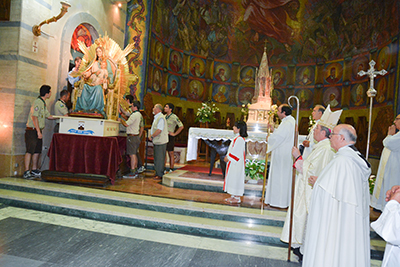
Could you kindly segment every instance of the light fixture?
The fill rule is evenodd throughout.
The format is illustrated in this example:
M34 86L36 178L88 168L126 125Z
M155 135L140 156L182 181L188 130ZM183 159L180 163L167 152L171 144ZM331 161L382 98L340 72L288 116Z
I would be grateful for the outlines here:
M42 22L38 25L34 25L32 28L32 31L35 36L40 36L41 34L41 26L44 24L48 24L52 22L56 22L64 16L67 12L69 7L71 7L71 6L68 2L64 1L59 2L62 6L60 14L56 17L53 17Z

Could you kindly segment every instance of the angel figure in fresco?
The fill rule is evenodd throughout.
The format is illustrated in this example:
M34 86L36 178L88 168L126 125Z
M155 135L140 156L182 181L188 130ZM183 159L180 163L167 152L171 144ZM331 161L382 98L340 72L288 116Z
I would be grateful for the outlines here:
M89 48L82 42L78 42L81 50L84 54L79 70L70 74L74 77L83 76L77 89L75 104L71 116L85 116L102 118L117 119L118 113L112 108L119 105L114 105L114 90L116 94L117 101L119 101L119 97L123 95L122 89L128 88L128 81L137 79L137 76L129 74L128 65L125 57L133 50L133 44L130 44L122 51L118 44L107 36L98 38Z

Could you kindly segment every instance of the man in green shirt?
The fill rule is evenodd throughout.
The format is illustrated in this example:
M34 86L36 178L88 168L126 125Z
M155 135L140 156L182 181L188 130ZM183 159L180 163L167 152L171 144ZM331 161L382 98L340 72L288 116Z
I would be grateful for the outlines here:
M171 103L167 103L164 108L164 112L167 113L165 117L167 122L168 128L168 138L167 149L166 149L168 153L170 161L170 172L173 171L174 167L174 152L175 136L179 134L184 128L184 126L180 119L173 113L174 109L174 105ZM177 126L179 128L176 130Z
M41 173L38 167L38 160L42 150L42 132L45 126L45 119L54 119L50 114L46 106L45 100L49 99L51 95L51 87L48 85L42 85L40 89L40 95L33 103L30 110L30 114L26 125L25 140L26 145L25 164L25 171L23 177L26 179L31 179L36 177L40 177ZM32 172L30 169L31 161L32 159Z

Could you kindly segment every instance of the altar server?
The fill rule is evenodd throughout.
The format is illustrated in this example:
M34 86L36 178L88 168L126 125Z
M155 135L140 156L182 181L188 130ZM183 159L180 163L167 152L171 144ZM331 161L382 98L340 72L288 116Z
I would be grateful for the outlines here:
M278 107L277 115L282 121L278 128L271 134L267 141L268 143L268 149L267 153L271 152L271 160L265 199L265 203L275 207L286 208L289 206L290 198L292 174L292 158L291 151L294 143L295 125L295 119L291 116L292 112L291 108L287 104L283 104ZM272 124L268 126L273 130Z
M245 137L247 137L247 127L246 123L242 121L237 121L233 127L233 130L236 135L232 141L230 145L228 150L227 155L224 160L227 164L225 180L224 185L224 191L231 194L231 197L224 200L229 203L236 204L241 203L241 197L244 193L245 171Z
M371 223L371 227L387 242L385 250L384 256L381 267L396 267L400 266L400 186L396 185L387 191L386 196L386 200L389 201L386 205L383 212L377 221Z
M331 134L331 145L337 152L333 160L323 169L314 186L310 204L310 210L307 222L303 266L312 267L327 266L331 267L354 266L370 266L369 208L369 187L368 180L371 172L370 165L362 155L355 149L354 145L357 139L356 130L350 125L342 124L335 127Z
M395 119L393 124L388 129L388 135L383 141L384 148L382 152L380 161L376 180L373 194L371 200L371 206L376 209L382 210L385 204L385 194L392 186L400 184L400 132L396 133L396 129L400 131L400 113Z
M304 160L299 151L296 147L293 147L292 152L293 157L296 158L295 166L297 171L297 174L295 186L294 205L293 216L292 239L291 247L294 248L294 253L298 256L300 261L302 260L303 248L303 243L305 236L305 230L307 218L309 210L312 188L313 185L309 183L310 176L318 176L327 164L333 159L335 152L332 148L329 139L332 130L336 126L342 112L342 110L331 112L329 105L314 129L313 138L317 143L313 145L313 149L309 156ZM290 216L290 211L291 207L289 207L281 236L281 241L288 243L289 238Z

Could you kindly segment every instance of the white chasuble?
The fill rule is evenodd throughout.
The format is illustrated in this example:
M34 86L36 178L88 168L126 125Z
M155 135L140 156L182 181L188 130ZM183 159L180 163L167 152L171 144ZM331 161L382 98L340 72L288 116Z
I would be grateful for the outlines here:
M232 195L239 196L243 196L244 192L245 172L245 140L242 136L237 136L231 143L228 150L227 155L229 160L227 164L226 171L224 186L224 191Z
M390 200L386 205L383 212L377 221L371 223L371 227L387 242L385 250L384 256L381 267L396 267L400 266L400 204L395 200Z
M302 174L301 172L297 172L295 187L292 236L292 247L299 247L303 243L305 236L305 230L312 190L311 186L308 182L308 178L311 176L319 176L324 167L332 160L335 154L334 150L331 147L329 139L325 139L314 145L313 151L309 154L308 158L303 161ZM289 207L281 236L281 241L288 243L289 240L290 214L291 207Z
M394 135L386 137L383 141L384 148L382 152L373 194L371 200L371 206L378 210L382 210L386 203L385 198L386 192L390 189L395 185L400 185L400 131Z
M265 198L265 203L275 207L284 208L289 206L291 194L292 169L293 159L291 153L294 142L295 119L290 115L282 119L282 121L278 128L272 133L268 139L268 149L267 153L271 152L271 159Z
M360 267L370 266L370 247L369 224L369 186L368 181L371 171L366 162L351 148L346 146L339 149L334 158L322 171L315 184L312 193L306 231L303 266L312 267L341 267L345 266Z

